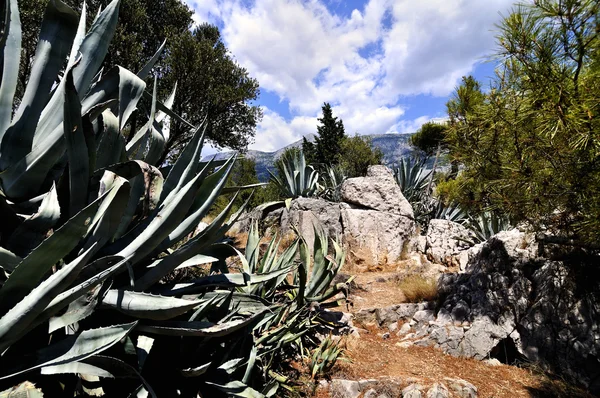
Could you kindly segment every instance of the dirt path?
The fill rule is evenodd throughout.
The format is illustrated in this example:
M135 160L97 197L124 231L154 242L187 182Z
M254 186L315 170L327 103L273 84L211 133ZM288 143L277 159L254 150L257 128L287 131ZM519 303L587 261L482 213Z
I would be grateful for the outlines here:
M352 338L347 341L346 355L352 363L340 362L334 370L332 377L351 380L376 379L388 377L400 379L402 387L415 382L427 387L437 382L444 382L444 378L463 379L478 387L478 398L541 397L590 397L592 396L559 380L554 380L533 367L520 367L501 364L496 366L472 359L452 357L437 349L429 347L401 347L400 342L401 338L392 333L385 339L381 336L388 330L380 329L374 324L356 326L365 328L359 338ZM349 308L352 313L364 308L382 307L403 302L404 298L394 273L376 273L358 274L355 280L360 288L352 293L354 306ZM317 393L317 398L331 397L330 393L323 390ZM392 397L401 396L401 392L388 390L388 396Z

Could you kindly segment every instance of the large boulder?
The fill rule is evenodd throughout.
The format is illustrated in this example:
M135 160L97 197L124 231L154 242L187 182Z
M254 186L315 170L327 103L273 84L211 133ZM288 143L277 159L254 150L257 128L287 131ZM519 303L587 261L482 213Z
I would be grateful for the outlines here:
M390 170L386 166L369 166L367 177L352 178L345 181L341 188L342 200L350 206L342 207L341 214L345 241L352 249L354 255L371 264L392 263L396 262L399 258L415 232L415 225L413 209L410 204L404 197Z
M439 264L452 265L458 263L457 257L461 252L469 249L475 239L474 233L464 226L453 221L441 219L432 219L429 224L426 235L426 253L429 260Z
M347 179L342 186L342 195L344 202L330 202L323 199L299 197L291 201L288 209L281 203L277 205L261 206L246 214L236 225L239 232L247 232L254 221L260 221L263 231L272 226L279 227L284 234L297 229L307 241L311 249L314 241L314 224L320 224L331 238L339 238L346 247L350 249L350 255L369 264L395 263L415 233L415 226L413 210L402 194L390 170L384 166L371 166L366 177Z
M399 215L414 220L414 214L411 204L404 197L390 169L381 165L376 165L368 168L367 176L347 179L342 185L341 190L342 201L352 205L356 208L379 211L386 213Z
M549 252L542 252L532 236L516 229L500 233L483 244L470 249L465 272L460 274L445 274L440 280L440 292L445 298L434 322L423 323L420 327L427 329L427 336L415 344L436 346L453 355L473 357L479 359L494 357L506 362L523 359L535 362L547 369L568 377L585 385L594 393L600 393L600 297L597 281L589 271L600 262L598 256L562 253L558 260Z

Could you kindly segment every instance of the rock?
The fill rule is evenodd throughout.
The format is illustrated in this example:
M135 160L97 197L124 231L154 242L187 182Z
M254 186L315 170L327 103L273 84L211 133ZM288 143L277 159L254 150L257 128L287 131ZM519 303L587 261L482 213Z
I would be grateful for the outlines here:
M491 358L483 360L483 362L490 366L501 366L502 364L498 359L494 358Z
M390 333L386 332L387 333L382 334L381 338L382 336L382 340L383 339L385 340L390 338Z
M457 397L462 398L477 398L478 394L477 389L474 385L462 379L458 379L444 378L448 385L450 389Z
M427 398L448 398L449 396L449 392L445 385L440 383L435 383L428 391L426 395Z
M421 398L422 396L422 392L420 391L424 388L419 384L411 384L402 390L402 397L405 398Z
M462 225L448 220L434 219L429 222L426 237L427 245L426 254L430 260L440 264L453 265L456 261L454 257L473 246L467 242L474 240L475 236L471 231Z
M395 322L388 325L388 329L390 333L393 333L397 331L399 327L397 322Z
M410 332L411 328L410 324L406 323L404 324L403 324L399 331L398 330L397 336L402 336L407 334Z
M600 393L600 319L600 298L598 292L584 287L592 284L589 273L576 271L587 264L599 264L600 260L597 255L588 254L569 257L562 248L561 258L551 259L552 251L538 247L531 235L515 229L510 231L504 231L482 244L469 249L468 263L464 267L464 273L443 275L439 281L440 291L445 298L441 305L435 322L429 324L427 339L435 346L452 355L473 357L479 359L494 358L495 362L511 363L521 359L535 362L546 370L559 374L568 379L582 384L595 394Z
M401 348L407 348L412 346L415 344L411 341L403 341L395 344L397 346Z
M341 379L333 379L331 383L330 392L332 397L357 398L361 395L360 389L360 385L358 381L354 381Z
M377 391L374 389L368 389L370 390L366 391L363 397L364 398L378 398Z
M344 226L344 240L349 247L350 254L356 258L368 264L381 264L394 263L401 258L402 253L410 238L414 234L415 224L412 219L402 215L375 210L356 208L349 208L342 211L342 222Z
M363 325L368 323L373 322L373 323L377 321L376 314L377 309L375 308L369 308L365 309L362 309L358 311L358 312L354 314L354 319L359 323L363 324Z
M435 318L434 312L431 310L421 310L419 311L418 311L414 314L413 319L419 323L426 322L428 322L434 320Z
M355 205L359 207L404 216L414 220L414 215L412 207L409 202L405 199L390 169L384 166L377 165L368 167L367 176L347 179L342 185L341 190L342 200L347 203Z
M419 311L428 310L432 305L428 303L403 303L386 307L374 309L362 309L356 316L356 318L365 319L371 319L371 315L373 312L376 320L380 326L386 326L394 322L401 320L405 320L412 319L415 314Z

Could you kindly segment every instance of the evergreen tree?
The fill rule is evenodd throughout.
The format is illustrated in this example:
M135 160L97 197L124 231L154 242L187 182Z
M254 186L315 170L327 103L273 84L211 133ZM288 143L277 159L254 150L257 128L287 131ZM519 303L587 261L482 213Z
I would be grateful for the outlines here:
M329 165L338 163L342 142L346 136L342 120L333 116L331 105L326 103L322 107L323 117L318 119L321 125L317 127L317 134L314 144L304 139L303 144L303 151L309 163L313 163L323 165L329 164Z
M517 222L524 221L543 230L594 243L600 240L600 85L600 31L599 27L600 5L597 1L555 0L542 0L519 5L505 18L500 27L497 75L488 93L483 93L475 79L465 78L448 105L450 120L447 137L452 157L464 164L464 172L457 177L458 198L465 198L475 206L500 210Z

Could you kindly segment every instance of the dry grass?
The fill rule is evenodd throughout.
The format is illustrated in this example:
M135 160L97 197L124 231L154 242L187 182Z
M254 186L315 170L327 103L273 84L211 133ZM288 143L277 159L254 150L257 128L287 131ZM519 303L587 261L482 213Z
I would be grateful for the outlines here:
M505 365L491 366L483 362L467 358L458 358L447 355L440 350L429 347L414 347L403 348L396 345L400 338L393 335L385 341L374 332L362 334L360 339L353 339L348 341L346 354L353 363L339 362L334 369L333 378L342 378L355 380L391 377L401 379L404 384L408 378L416 379L418 383L429 388L434 382L444 382L445 377L463 379L477 386L479 398L546 397L567 397L592 398L589 394L560 380L551 379L546 375L534 370ZM327 397L327 393L321 392L318 397Z
M411 302L415 303L425 301L434 301L438 296L438 292L437 283L434 279L426 278L420 275L414 274L402 278L398 284L399 289L403 292L407 302Z

